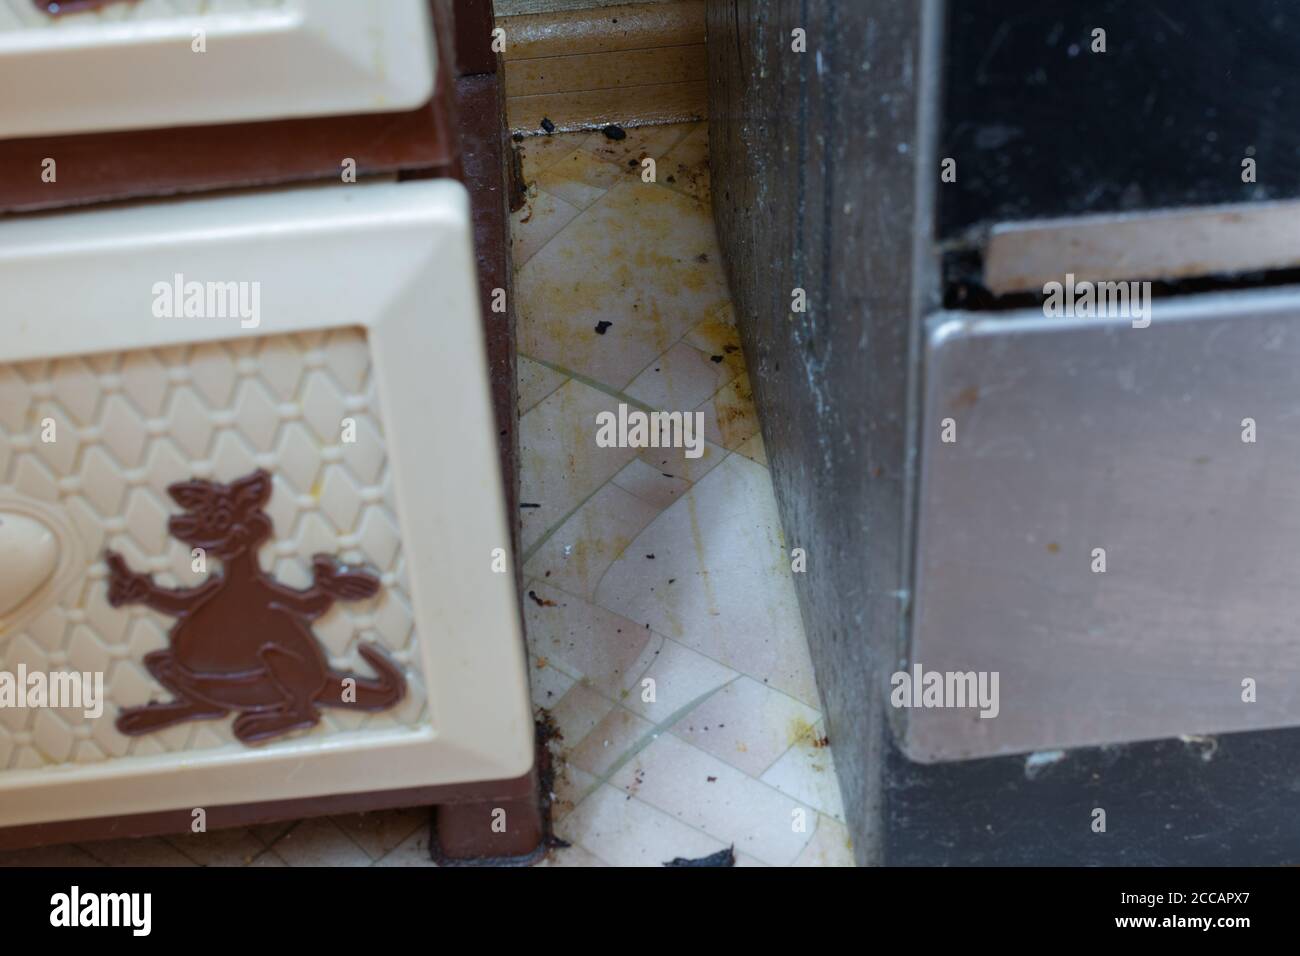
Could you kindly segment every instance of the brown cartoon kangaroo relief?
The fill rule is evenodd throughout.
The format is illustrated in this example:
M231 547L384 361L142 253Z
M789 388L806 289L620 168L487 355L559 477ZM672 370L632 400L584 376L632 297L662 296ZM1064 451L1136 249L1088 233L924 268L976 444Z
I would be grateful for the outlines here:
M113 608L137 602L177 619L169 634L169 648L145 655L145 667L175 699L123 709L115 724L124 735L142 735L185 721L221 718L235 711L234 734L245 743L254 743L317 724L322 706L378 711L395 705L405 694L405 678L396 663L374 644L361 645L360 654L378 676L371 678L333 671L310 626L338 600L362 600L378 594L380 579L368 572L340 565L329 555L313 557L313 586L302 591L283 586L259 567L258 548L273 533L272 522L262 509L271 496L272 478L260 469L229 484L194 480L169 485L170 496L186 511L169 519L169 532L175 538L222 560L222 570L192 589L167 589L156 586L150 576L131 571L120 554L108 552L108 599Z

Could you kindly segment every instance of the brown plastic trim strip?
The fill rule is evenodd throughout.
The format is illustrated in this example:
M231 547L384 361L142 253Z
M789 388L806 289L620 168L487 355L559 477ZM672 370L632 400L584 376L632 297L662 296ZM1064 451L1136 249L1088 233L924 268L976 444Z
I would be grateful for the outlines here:
M528 800L535 791L535 775L531 772L514 779L347 794L327 795L288 800L206 807L206 828L212 830L254 826L278 821L409 807L495 800ZM174 810L118 816L47 822L0 829L0 851L68 843L189 833L193 822L193 808L179 808Z
M454 135L440 102L448 96L441 74L434 98L419 109L405 112L44 137L0 141L0 213L27 212L91 203L340 177L344 158L354 158L359 175L448 166L455 157ZM49 157L57 162L57 182L42 182L42 162Z

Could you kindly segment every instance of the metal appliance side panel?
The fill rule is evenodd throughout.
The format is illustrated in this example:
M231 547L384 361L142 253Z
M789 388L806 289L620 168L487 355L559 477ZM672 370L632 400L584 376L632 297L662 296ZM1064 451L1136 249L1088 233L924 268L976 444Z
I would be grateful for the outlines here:
M999 714L983 719L976 708L907 708L894 714L906 754L925 762L1169 737L1269 728L1300 724L1300 332L1300 291L1293 288L1154 301L1150 327L1134 329L1128 319L1048 319L1035 310L988 318L956 313L938 315L928 324L913 628L907 669L998 672ZM1256 422L1256 442L1242 441L1246 418ZM943 421L953 419L955 442L942 441ZM1245 679L1256 682L1256 701L1243 701ZM1105 572L1093 571L1097 548L1105 550Z

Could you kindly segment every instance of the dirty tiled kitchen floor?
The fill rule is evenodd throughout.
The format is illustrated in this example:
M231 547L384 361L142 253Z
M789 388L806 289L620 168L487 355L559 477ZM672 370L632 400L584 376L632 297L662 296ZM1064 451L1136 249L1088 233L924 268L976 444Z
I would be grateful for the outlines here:
M550 711L562 736L557 749L556 831L574 846L552 854L558 865L657 865L677 857L702 857L734 845L739 865L852 865L841 803L761 439L717 246L709 204L707 124L633 128L617 143L598 132L531 137L519 143L529 199L513 220L519 355L524 569L534 703ZM601 448L596 443L596 416L621 404L644 411L703 412L707 439L702 456L688 459L681 449ZM655 159L656 183L641 179L646 157Z
M618 143L599 133L534 137L519 143L529 198L512 222L518 316L522 502L525 596L534 705L549 711L563 739L554 742L556 832L572 846L552 851L544 866L658 865L678 857L699 858L734 845L738 865L853 865L840 797L749 386L732 316L708 203L707 126L689 124L633 129ZM180 837L109 841L0 854L0 865L430 866L426 808L299 821ZM701 458L687 458L681 449L600 448L596 442L596 415L621 403L638 410L703 411L706 441ZM655 158L658 182L642 182L642 159Z

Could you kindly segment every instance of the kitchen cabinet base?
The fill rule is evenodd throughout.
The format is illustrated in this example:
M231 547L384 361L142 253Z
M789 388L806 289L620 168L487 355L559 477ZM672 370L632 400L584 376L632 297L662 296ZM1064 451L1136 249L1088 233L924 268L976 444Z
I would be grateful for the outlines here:
M528 865L539 859L548 849L548 811L542 804L543 797L536 791L525 796L508 799L482 800L471 803L450 803L435 807L430 836L430 854L439 866L498 865Z
M539 789L535 770L513 779L347 794L336 794L308 798L206 807L206 829L213 830L255 826L284 820L431 805L444 809L460 804L502 806L509 816L514 806L538 806ZM140 814L61 821L0 828L0 851L70 843L191 833L194 821L191 807ZM520 828L526 814L522 811L516 814Z
M435 808L430 835L430 856L440 866L527 866L540 860L552 846L564 845L553 838L551 828L551 807L553 776L549 743L557 734L551 719L543 714L536 723L536 759L532 773L533 787L529 793L516 797L447 803Z

